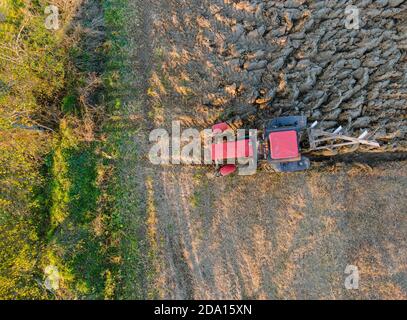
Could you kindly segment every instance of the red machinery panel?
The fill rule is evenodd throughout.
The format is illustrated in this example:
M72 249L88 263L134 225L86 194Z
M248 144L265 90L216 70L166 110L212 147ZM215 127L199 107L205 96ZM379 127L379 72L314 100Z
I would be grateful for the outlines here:
M230 159L247 158L253 157L254 152L252 144L250 139L245 140L241 140L233 142L228 142L216 144L212 144L211 156L213 161Z
M215 125L212 128L213 132L223 132L231 128L229 126L227 123L219 123Z
M296 130L288 131L274 132L270 133L269 137L271 152L271 158L275 160L288 159L298 158L300 156L299 151L298 136Z
M227 176L232 174L237 170L237 166L235 165L226 165L222 167L221 167L219 171L220 175L223 176Z

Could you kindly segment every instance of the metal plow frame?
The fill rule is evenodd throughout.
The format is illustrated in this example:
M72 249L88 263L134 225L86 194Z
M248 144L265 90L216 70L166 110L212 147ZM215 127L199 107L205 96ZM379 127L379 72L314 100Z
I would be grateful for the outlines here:
M332 133L320 129L316 129L311 127L308 131L309 140L310 146L309 152L316 151L328 150L334 152L338 149L344 147L353 146L350 151L356 151L361 145L365 145L377 148L380 148L380 144L375 141L366 139L368 132L366 131L360 136L357 138L352 137L339 133L342 131L342 127L340 127Z

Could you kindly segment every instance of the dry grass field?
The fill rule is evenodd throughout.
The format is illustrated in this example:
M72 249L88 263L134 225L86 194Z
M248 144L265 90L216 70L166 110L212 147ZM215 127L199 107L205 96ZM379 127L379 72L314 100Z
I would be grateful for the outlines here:
M207 169L176 166L152 167L144 156L150 146L147 141L149 130L144 130L136 136L136 150L142 150L138 168L132 165L127 169L149 183L143 192L144 207L149 217L150 241L157 250L158 278L151 284L162 298L231 299L407 299L407 205L406 201L407 161L378 161L368 166L360 164L336 164L304 173L288 174L270 174L263 172L251 177L212 178ZM405 19L407 4L402 1L377 2L371 1L256 1L208 0L204 1L156 0L145 6L139 2L133 5L142 17L141 49L135 51L134 65L137 72L144 74L145 93L142 106L135 111L145 119L145 129L159 127L170 128L171 121L180 120L184 127L206 128L218 120L238 121L247 127L260 124L266 119L277 115L305 114L312 120L323 120L326 129L341 124L351 132L370 129L383 146L383 151L405 151L406 89ZM344 10L348 4L360 5L364 16L362 30L350 31L343 26ZM361 278L359 290L347 290L344 285L347 265L358 266Z

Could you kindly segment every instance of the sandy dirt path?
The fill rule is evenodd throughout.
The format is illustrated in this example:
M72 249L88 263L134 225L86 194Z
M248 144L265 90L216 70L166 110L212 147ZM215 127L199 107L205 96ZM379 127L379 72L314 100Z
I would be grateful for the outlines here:
M203 127L222 117L255 124L265 116L289 113L321 113L313 116L329 118L328 127L346 119L353 131L371 125L391 147L404 148L405 109L404 96L394 96L393 90L403 93L405 80L402 75L384 77L388 69L370 65L368 83L364 85L363 73L356 73L361 83L358 92L350 92L348 81L357 85L353 72L359 71L360 65L384 54L383 50L375 51L372 46L372 56L362 53L348 72L338 77L335 71L344 51L340 48L326 64L311 57L304 59L287 52L287 56L274 56L285 37L291 46L304 46L309 40L297 34L308 21L297 10L320 11L305 1L289 1L294 5L284 23L298 22L298 31L282 30L275 43L267 36L273 29L268 30L267 13L281 16L284 9L279 1L196 1L154 0L147 4L135 1L134 8L140 11L142 32L134 33L133 46L143 46L135 53L134 70L143 75L139 84L143 89L138 109L132 110L140 115L143 127L135 137L135 148L140 155L136 169L129 171L143 200L142 207L149 219L148 231L157 250L157 277L148 284L157 287L159 297L175 299L274 299L407 298L407 202L407 162L389 162L369 167L356 165L338 166L318 171L285 175L261 173L252 177L211 178L206 169L175 166L156 167L150 165L146 156L149 149L148 132L155 127L170 128L171 120L181 120L184 126ZM360 269L360 290L346 290L344 285L346 265L355 265ZM394 60L393 68L406 68L405 56L390 50L385 54ZM316 71L315 84L306 83L309 79L295 78L301 70ZM400 33L396 27L394 36L383 37L383 46L388 47ZM395 108L382 107L382 113L374 111L380 103L387 105L389 100L395 102ZM334 47L346 34L333 32ZM334 16L344 5L336 8L331 1L330 14ZM313 39L325 28L319 26L308 38ZM264 67L261 50L274 54L263 58L268 61ZM262 21L268 31L259 30L258 21ZM390 91L383 91L382 81L386 82ZM244 50L234 59L235 50ZM273 64L284 58L281 67ZM339 87L344 93L334 96ZM343 94L349 97L344 100L337 98ZM274 87L280 88L275 93L269 91ZM351 127L354 119L360 125ZM315 70L322 65L324 72ZM302 43L290 43L296 39ZM340 85L331 79L339 79Z

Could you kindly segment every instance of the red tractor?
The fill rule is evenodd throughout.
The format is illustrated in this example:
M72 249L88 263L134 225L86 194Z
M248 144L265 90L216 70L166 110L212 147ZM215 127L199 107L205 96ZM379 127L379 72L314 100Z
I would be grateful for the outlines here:
M215 141L211 146L211 158L217 168L218 176L226 176L235 172L239 166L247 166L247 163L255 163L257 168L258 162L267 161L268 165L276 172L291 172L307 170L310 168L310 160L302 154L303 151L300 145L309 145L310 147L306 152L325 150L329 150L336 153L338 149L351 147L354 152L361 144L376 147L380 146L377 142L366 140L367 132L365 132L358 138L349 137L341 134L342 126L331 133L327 131L316 129L317 121L311 127L307 128L307 121L306 117L300 116L289 116L274 119L267 122L258 137L246 136L229 141L225 140L228 133L234 132L227 123L222 123L215 125L212 129Z

